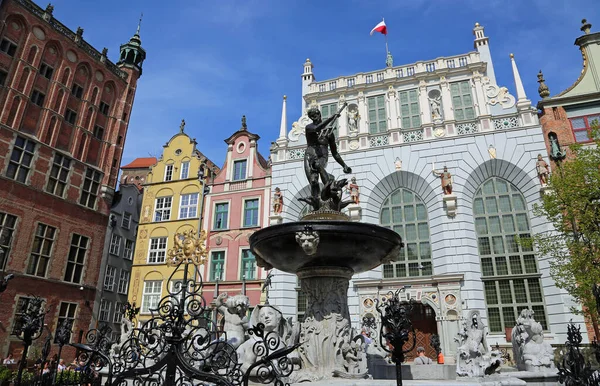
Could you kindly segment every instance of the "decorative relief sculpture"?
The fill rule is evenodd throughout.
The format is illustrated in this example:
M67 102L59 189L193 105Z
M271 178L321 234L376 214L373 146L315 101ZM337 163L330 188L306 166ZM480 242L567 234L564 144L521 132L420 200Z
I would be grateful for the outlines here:
M542 187L546 187L547 185L549 173L549 169L548 165L543 159L541 154L538 154L536 164L536 169L540 183Z
M448 170L446 166L445 165L442 172L435 170L435 166L433 163L432 167L433 169L432 171L434 175L440 177L441 181L441 184L444 195L451 195L452 193L452 176L450 172Z
M182 233L182 234L174 234L174 248L169 250L167 253L167 259L166 261L168 266L176 266L182 263L186 264L190 263L196 266L205 264L208 251L205 245L207 236L203 229L198 237L193 229Z
M303 231L296 232L296 241L301 247L308 256L314 255L317 251L317 248L320 240L319 233L315 231L311 227L307 225Z
M512 332L512 341L514 357L519 370L538 372L555 368L553 361L554 357L553 349L549 343L544 341L542 324L534 320L534 311L527 309L523 309L516 322L516 325Z
M240 294L230 297L229 298L227 293L222 293L216 298L215 303L217 311L223 315L224 323L223 329L226 333L227 337L227 342L234 348L239 347L245 340L245 331L247 327L248 321L246 314L249 307L249 298L245 295Z
M490 159L496 159L496 150L495 148L491 143L488 148L488 152L490 157Z
M455 339L458 344L457 373L459 376L480 377L493 374L502 363L499 352L489 350L486 339L487 333L487 327L482 323L479 311L473 310L468 314L468 318L463 325L463 329Z
M349 108L347 113L348 117L348 134L350 137L354 137L358 135L359 129L359 123L360 115L358 111L358 107L355 105L351 105Z
M490 77L483 77L482 82L486 96L488 97L488 104L493 105L500 104L504 109L508 109L514 106L517 100L511 95L506 87L499 87L496 85L491 83Z
M299 141L301 135L305 135L305 129L306 125L310 123L310 119L305 115L303 115L297 122L293 122L292 126L292 130L288 133L288 138L291 142L295 142Z
M394 164L395 170L401 170L402 168L402 162L400 158L398 156L395 160Z
M441 93L438 89L433 89L428 92L428 98L430 106L431 118L434 123L441 123L443 120L442 107L441 109L442 102L441 97Z
M352 177L351 182L347 185L346 189L350 194L351 199L354 204L358 204L360 203L359 196L359 187L357 183L356 182L356 177Z
M276 187L273 199L273 210L274 214L281 214L283 207L283 196L279 187Z

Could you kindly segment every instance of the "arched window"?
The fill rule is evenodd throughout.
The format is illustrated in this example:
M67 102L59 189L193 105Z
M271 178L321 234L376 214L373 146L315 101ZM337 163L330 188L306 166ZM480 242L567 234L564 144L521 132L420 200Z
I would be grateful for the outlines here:
M535 312L535 318L547 329L546 317L539 272L535 255L531 246L526 243L520 243L519 239L530 239L530 226L525 199L516 187L503 179L494 177L484 182L476 192L473 206L479 253L481 260L482 281L484 285L490 332L504 333L506 327L514 327L516 318L522 309L529 308Z
M431 246L429 238L429 227L426 208L421 198L410 190L400 188L388 196L383 204L380 214L380 224L385 227L396 231L402 238L405 245L395 262L383 266L383 278L427 276L432 275L431 254Z

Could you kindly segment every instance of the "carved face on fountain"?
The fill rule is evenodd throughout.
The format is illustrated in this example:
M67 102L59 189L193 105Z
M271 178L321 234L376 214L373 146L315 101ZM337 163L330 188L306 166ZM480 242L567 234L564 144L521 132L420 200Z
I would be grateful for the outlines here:
M299 244L306 254L310 256L315 254L317 252L317 248L320 240L318 233L313 231L305 230L306 231L296 232L296 240L298 244Z
M280 312L269 306L266 306L261 308L258 316L259 322L265 324L265 331L272 331L276 330L279 325L281 318Z

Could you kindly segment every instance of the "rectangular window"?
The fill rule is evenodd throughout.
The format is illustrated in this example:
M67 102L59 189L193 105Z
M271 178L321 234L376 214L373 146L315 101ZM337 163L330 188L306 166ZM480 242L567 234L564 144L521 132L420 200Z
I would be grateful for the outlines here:
M252 199L250 200L244 200L244 214L243 227L253 227L258 226L259 206L259 199Z
M129 271L121 270L120 272L118 285L117 290L118 293L122 294L127 295L128 290L128 286L130 278L130 273Z
M132 240L126 240L125 242L124 253L123 258L130 260L132 260L134 248L134 241Z
M11 335L19 335L22 325L22 316L28 309L30 305L32 298L27 297L23 296L19 296L17 300L15 308L15 312L13 320L13 325Z
M170 181L172 180L173 172L173 166L171 163L170 165L166 165L165 170L164 182L165 181Z
M72 110L67 108L65 114L65 121L69 123L70 124L74 125L76 121L77 115L77 113L76 112Z
M5 38L0 42L0 51L1 51L12 57L14 57L15 53L16 53L17 45Z
M54 68L50 66L45 63L42 63L39 70L40 74L48 79L51 79L54 71Z
M244 276L246 280L256 280L256 262L255 258L250 249L242 249L241 266L241 275L240 279L244 278Z
M108 322L110 321L110 317L111 303L107 300L101 300L99 315L99 320L101 321Z
M451 83L451 93L456 121L467 120L471 120L475 118L475 114L471 92L471 86L469 81Z
M46 275L48 265L53 251L53 244L55 240L56 228L40 223L37 227L33 245L26 273L30 275L45 277Z
M108 115L109 113L110 106L104 102L100 102L99 107L99 111L104 115Z
M46 190L48 193L56 195L62 198L66 189L68 177L71 166L71 159L59 153L55 153L51 170L49 178L47 183Z
M156 309L160 301L160 297L162 288L162 281L144 281L143 295L142 300L141 313L149 313L151 309Z
M216 203L215 206L215 212L214 229L220 230L227 229L228 223L228 209L229 203Z
M167 247L167 237L162 237L158 238L150 238L150 246L149 250L148 263L155 264L161 264L165 262L166 251Z
M83 87L75 83L73 83L72 90L72 92L71 92L73 96L79 99L81 99L83 94Z
M122 303L117 302L115 305L115 309L113 319L113 323L122 323L125 313L125 305Z
M385 104L385 97L382 95L378 96L367 98L368 102L368 110L369 130L370 134L386 133L387 129L387 118Z
M369 84L373 83L373 75L366 75L365 80L366 83Z
M122 238L121 236L114 234L111 235L111 240L109 248L110 255L111 254L118 256L119 255Z
M45 98L45 94L37 90L33 90L32 94L30 100L31 98L32 103L33 103L40 107L43 107L44 102Z
M234 161L234 166L233 181L244 180L246 179L246 171L247 161L245 160L237 160L239 161Z
M89 239L81 235L73 234L72 237L64 279L64 281L81 284L85 264L85 260Z
M402 129L416 128L420 127L421 123L420 116L419 103L418 99L417 90L413 90L405 91L399 93L400 95L400 104L402 123Z
M597 115L592 115L573 118L569 118L576 142L584 143L592 141L591 134L591 130L593 126L600 129L600 115L596 114Z
M7 177L23 183L26 182L33 158L35 149L35 143L32 141L20 136L17 136L6 173Z
M321 105L321 109L320 107L322 119L325 120L333 115L337 113L338 108L336 103L331 103L333 104L329 104ZM337 137L338 139L338 120L336 120L333 124L333 131L336 139Z
M225 251L215 251L211 253L210 276L210 281L215 281L217 280L222 281L223 279L225 259Z
M133 216L129 213L125 212L123 214L121 226L126 229L130 229L131 221L131 216Z
M58 328L62 325L65 320L71 320L71 326L75 325L74 324L77 307L76 303L61 302L59 308L59 312L57 326L55 332L55 337L57 336ZM57 343L56 341L55 339L55 343Z
M106 270L104 282L104 289L108 291L114 291L115 282L116 278L117 268L109 265L106 268Z
M80 204L88 207L94 209L97 197L99 187L101 179L101 172L88 168L86 171L86 173L80 199Z
M352 87L354 86L356 81L355 78L349 78L347 81L347 83L348 87Z
M4 86L7 78L8 74L6 71L0 70L0 86Z
M197 217L198 197L198 193L193 193L191 194L181 195L180 209L179 218L182 219L189 218L193 218Z
M12 237L15 230L17 217L12 215L0 212L0 271L5 269L8 258L10 254L11 245L12 241Z
M93 132L93 136L99 140L103 140L104 134L104 128L100 126L96 125L95 124Z
M172 205L172 197L161 197L156 199L155 210L155 214L154 221L157 222L164 221L168 221L170 218L171 209Z
M189 175L189 167L190 163L188 162L182 162L181 165L181 170L180 179L187 179Z

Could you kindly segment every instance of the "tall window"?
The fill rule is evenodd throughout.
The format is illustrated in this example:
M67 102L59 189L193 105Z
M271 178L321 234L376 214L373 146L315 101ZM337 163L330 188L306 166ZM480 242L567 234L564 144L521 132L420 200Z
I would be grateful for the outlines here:
M55 337L57 336L56 332L57 332L59 328L65 320L69 320L73 323L71 325L73 327L77 308L77 304L75 303L61 302L59 308L58 322L55 333ZM55 339L55 343L57 343L56 341Z
M576 142L583 142L583 143L592 141L590 133L593 124L600 125L600 115L596 115L582 116L584 117L569 118L575 138Z
M105 299L101 300L99 315L99 319L100 321L109 322L110 318L111 302Z
M114 291L115 280L116 278L117 268L109 265L106 268L106 270L104 282L104 289L108 291Z
M215 208L214 229L219 230L223 229L227 229L228 215L228 203L216 203Z
M368 109L369 131L372 134L385 133L387 130L387 117L385 105L385 99L384 95L381 95L373 97L367 98L368 104Z
M155 212L154 221L158 222L161 221L166 221L170 219L171 208L172 204L172 197L161 197L157 198L156 197Z
M245 160L238 160L234 162L233 181L244 180L246 179L246 173L247 161Z
M211 253L210 276L210 281L216 281L217 279L221 281L223 280L224 267L225 261L225 251L215 251Z
M10 159L6 173L7 177L22 183L26 182L30 170L35 148L35 143L32 141L20 136L17 136Z
M173 172L173 167L174 167L171 163L170 165L166 165L165 170L165 174L164 181L170 181L172 180Z
M244 200L244 214L243 227L253 227L258 226L259 208L259 200L257 199Z
M330 104L321 105L321 109L320 107L322 119L325 120L338 112L338 108L336 103L332 103ZM333 131L336 138L338 138L338 121L336 120L333 124Z
M99 110L102 114L107 115L109 114L110 106L111 105L105 104L107 103L101 101L99 105Z
M64 279L64 281L76 283L81 283L85 261L85 258L88 246L88 238L77 234L73 234L72 237Z
M111 240L109 250L110 254L116 255L118 256L120 252L120 249L122 238L121 236L114 234L111 235Z
M121 294L127 294L129 281L130 279L130 272L122 269L120 273L117 292Z
M167 247L167 237L162 237L158 238L150 238L150 246L149 250L148 263L152 263L161 264L165 262L166 251Z
M182 219L189 218L193 218L197 216L198 198L198 193L193 193L191 194L181 195L180 208L179 218Z
M38 224L32 249L26 273L30 275L45 277L52 252L54 240L56 233L56 228L43 224Z
M50 175L48 181L46 188L46 192L62 197L64 192L67 185L67 180L71 166L71 159L59 153L55 153Z
M421 124L419 105L417 89L413 90L405 91L399 93L400 101L400 106L402 121L402 129L418 128Z
M477 191L473 205L476 229L487 308L490 332L504 332L505 327L514 327L516 318L524 308L533 309L538 321L547 329L546 316L538 268L533 249L525 243L519 243L520 239L530 239L530 225L524 197L514 185L502 179L494 177L484 182Z
M17 217L12 215L0 212L0 270L4 270L9 257L12 240L12 236L15 230L16 223Z
M125 313L125 304L123 303L117 302L115 305L115 309L113 318L113 322L116 323L122 323Z
M45 63L41 63L39 71L39 73L48 79L51 79L54 72L54 68Z
M242 249L241 264L241 273L240 280L244 277L248 280L252 280L256 279L256 262L255 258L250 249Z
M130 229L131 219L132 215L130 213L124 212L123 214L121 226L126 229Z
M86 171L85 179L82 188L80 200L80 204L88 207L94 209L101 179L101 174L100 172L90 168L89 167Z
M450 87L456 121L474 119L475 115L472 96L471 93L471 86L469 81L464 81L460 82L451 83Z
M181 165L181 171L180 178L183 179L187 179L189 175L189 165L190 165L189 161L185 162L182 162Z
M125 241L124 254L123 256L125 259L132 260L134 247L134 241L132 240L128 240L126 239Z
M104 128L98 125L95 125L93 131L93 136L99 140L103 140L104 134Z
M405 245L401 250L397 260L390 264L385 264L383 268L383 278L427 276L432 275L431 254L431 247L429 239L429 230L426 207L420 197L411 191L401 188L392 193L384 202L380 214L380 225L392 229L400 235Z
M156 309L160 301L161 292L162 286L162 281L145 281L143 291L141 311L143 313L149 313L151 309Z

